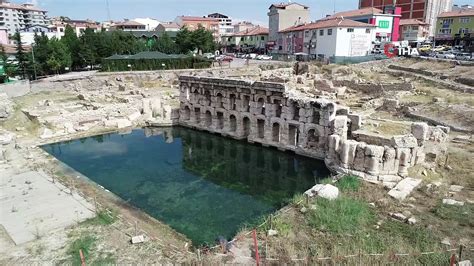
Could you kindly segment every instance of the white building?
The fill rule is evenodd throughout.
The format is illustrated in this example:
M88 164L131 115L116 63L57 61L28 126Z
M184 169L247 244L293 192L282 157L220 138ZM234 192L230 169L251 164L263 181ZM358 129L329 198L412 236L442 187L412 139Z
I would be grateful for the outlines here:
M269 18L269 41L272 42L276 41L278 37L278 32L287 28L305 23L310 22L310 12L309 7L296 3L292 3L288 3L272 4L269 8L268 16Z
M18 30L36 25L46 25L46 26L50 24L49 20L46 15L47 11L38 8L31 4L20 4L11 3L5 0L0 0L0 27L6 28L9 35L13 35Z
M132 21L137 22L141 24L145 25L145 30L148 31L153 31L160 23L158 20L150 18L134 18L136 19L132 19Z
M312 58L325 58L330 59L336 63L347 58L362 57L369 55L372 48L372 42L375 33L373 25L342 18L333 18L318 21L311 23L293 27L280 31L278 40L279 54L290 55L300 53L308 54Z
M210 18L214 18L219 19L219 35L226 35L230 34L234 32L234 27L232 24L232 19L225 15L218 13L214 13L207 16Z

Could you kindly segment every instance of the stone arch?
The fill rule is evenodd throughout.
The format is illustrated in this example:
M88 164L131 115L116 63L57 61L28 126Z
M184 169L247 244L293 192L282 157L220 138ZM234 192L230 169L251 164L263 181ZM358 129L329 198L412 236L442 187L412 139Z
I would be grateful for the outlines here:
M224 113L220 112L216 112L217 122L217 129L222 130L224 127Z
M229 109L232 110L236 110L236 102L237 98L235 94L233 94L233 93L229 95Z
M307 135L306 147L310 149L318 148L319 147L320 139L320 135L318 130L314 128L312 128L308 130Z
M278 142L279 144L281 137L281 127L279 123L276 122L272 124L272 141L274 142Z
M237 120L235 115L230 115L229 119L230 127L230 132L236 132L237 130Z
M204 94L206 102L206 105L209 106L210 106L212 102L212 98L211 93L209 90L206 90Z
M257 119L257 137L261 139L264 139L265 137L265 120L263 119Z
M204 119L204 125L207 127L211 127L212 125L212 114L209 110L205 112Z
M299 136L300 132L299 131L299 127L296 125L290 124L288 128L288 144L291 146L297 146L299 143Z
M251 125L251 121L249 117L245 116L244 116L242 121L243 129L243 133L245 137L248 137L250 135Z
M222 93L218 92L216 95L216 107L219 108L224 108L223 103L223 97Z
M321 123L320 122L321 114L320 115L321 105L317 103L314 103L312 106L313 115L312 116L312 123L317 124Z
M187 121L190 120L191 115L191 111L189 107L190 106L185 106L184 109L183 116L183 120Z
M263 97L259 97L257 101L257 107L259 111L259 114L265 115L265 99Z
M243 95L242 98L242 108L243 112L250 112L250 103L251 99L250 95Z

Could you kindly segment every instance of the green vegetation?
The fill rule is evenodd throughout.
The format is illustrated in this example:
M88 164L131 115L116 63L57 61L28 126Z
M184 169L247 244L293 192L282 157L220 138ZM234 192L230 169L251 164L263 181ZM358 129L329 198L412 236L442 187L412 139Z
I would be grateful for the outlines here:
M474 227L474 204L467 204L463 206L457 206L445 205L440 202L432 211L435 215L444 220L454 221L458 223L463 226L468 226L472 228Z
M368 204L346 197L340 197L337 199L332 201L324 199L317 199L315 203L316 208L309 215L308 219L311 226L322 231L328 231L332 233L344 233L353 232L362 227L367 226L374 221L374 215Z
M69 255L70 256L72 261L72 265L81 265L80 249L81 250L82 250L86 262L90 260L91 256L91 253L95 247L97 239L94 237L89 235L85 235L77 239L73 242L72 242L67 251L67 255Z
M342 192L351 191L358 191L361 185L359 177L347 175L349 176L345 176L339 180L336 184L336 185Z
M150 70L183 69L189 69L193 68L197 69L202 68L207 68L211 66L212 62L206 59L201 57L183 56L178 56L172 57L168 54L166 57L158 58L143 58L137 59L133 58L129 59L105 59L102 64L102 71L127 71L131 70L142 71Z
M105 210L103 210L98 213L97 213L96 217L88 219L81 224L86 226L93 225L109 225L114 223L118 218L116 213L112 211L113 212L109 212Z

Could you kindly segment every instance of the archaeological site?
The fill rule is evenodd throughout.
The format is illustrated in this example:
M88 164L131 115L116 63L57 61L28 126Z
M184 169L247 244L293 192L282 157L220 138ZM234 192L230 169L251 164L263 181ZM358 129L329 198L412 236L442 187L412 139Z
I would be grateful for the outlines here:
M468 260L474 258L474 140L474 112L473 67L446 61L433 62L423 59L400 58L348 65L313 63L260 62L236 67L215 67L198 70L173 70L83 73L57 76L30 82L21 81L0 85L0 175L1 179L0 260L1 265L36 264L81 264L81 256L94 265L133 264L295 264L327 265L354 264L446 265L453 254Z

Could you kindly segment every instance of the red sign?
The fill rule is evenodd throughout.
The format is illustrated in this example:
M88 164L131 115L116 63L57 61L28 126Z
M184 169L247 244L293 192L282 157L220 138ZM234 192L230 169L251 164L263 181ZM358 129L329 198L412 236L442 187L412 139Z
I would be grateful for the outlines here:
M384 45L384 52L387 57L392 58L396 56L398 56L399 52L398 53L398 49L394 44L388 43Z

